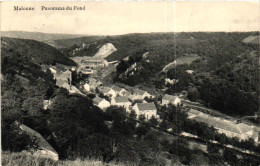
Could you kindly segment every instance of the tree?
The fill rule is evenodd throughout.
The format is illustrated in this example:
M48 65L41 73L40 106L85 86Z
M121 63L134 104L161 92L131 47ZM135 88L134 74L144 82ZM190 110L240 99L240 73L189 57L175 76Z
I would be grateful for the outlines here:
M210 161L211 164L216 165L220 164L222 160L220 149L216 146L218 145L210 144L208 144L207 147L207 149Z
M200 99L200 95L197 89L198 88L189 88L188 92L188 96L187 96L189 100L194 101L198 101L196 100Z
M149 122L152 127L156 127L158 125L158 121L157 120L153 115L150 120L149 121Z

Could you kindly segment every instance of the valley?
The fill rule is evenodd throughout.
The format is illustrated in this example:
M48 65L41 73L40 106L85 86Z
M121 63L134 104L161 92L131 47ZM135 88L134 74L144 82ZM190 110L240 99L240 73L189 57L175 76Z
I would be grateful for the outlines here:
M171 165L177 163L183 165L195 165L199 163L203 165L222 165L227 163L231 165L244 164L249 162L255 165L259 164L260 148L260 127L258 121L249 118L259 116L259 66L258 62L259 54L259 43L255 43L255 37L257 32L243 32L225 33L219 32L209 33L196 32L192 33L167 33L133 34L114 36L75 37L66 39L53 39L42 42L34 40L1 37L2 48L1 52L2 68L2 130L5 134L3 150L20 151L29 147L35 141L27 139L26 132L21 135L17 134L17 128L12 127L15 120L38 132L55 150L60 159L74 159L78 157L102 160L103 163L110 163L141 165ZM26 143L20 145L25 139ZM14 137L19 141L15 142ZM14 149L18 147L24 149Z

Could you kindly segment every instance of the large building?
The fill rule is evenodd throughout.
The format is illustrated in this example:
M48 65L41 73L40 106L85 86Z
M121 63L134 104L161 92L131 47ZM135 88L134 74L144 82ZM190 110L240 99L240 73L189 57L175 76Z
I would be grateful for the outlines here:
M217 117L212 116L193 109L191 109L188 113L188 118L194 120L198 122L202 122L206 124L215 128L218 132L226 135L226 136L231 138L236 137L240 140L246 140L250 138L251 138L257 143L259 143L259 137L260 129L254 126L251 126L247 124L243 123L236 123L232 121Z
M107 62L108 61L102 58L92 57L84 56L82 57L72 57L71 59L77 63L79 67L84 68L88 67L89 68L103 67L108 66L109 63Z

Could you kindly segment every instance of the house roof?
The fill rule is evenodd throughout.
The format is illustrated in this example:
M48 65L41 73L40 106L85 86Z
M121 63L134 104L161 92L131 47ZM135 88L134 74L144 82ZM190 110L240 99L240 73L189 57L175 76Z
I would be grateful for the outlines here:
M100 87L99 85L98 90L103 93L107 93L112 89L107 87L101 86Z
M122 88L114 85L110 88L113 89L115 91L119 92L124 89Z
M95 104L99 104L100 102L104 100L105 99L98 97L100 96L96 96L93 100L93 101Z
M164 95L163 100L174 101L179 97L177 96L176 96L165 94L165 97Z
M121 103L130 102L127 97L123 97L120 96L116 97L115 98L116 103Z
M236 124L232 124L232 122L229 122L219 118L215 118L211 116L197 116L195 117L191 118L195 120L196 120L196 121L205 123L215 128L224 130L239 134L241 134L241 133L238 129Z
M139 110L139 111L152 110L157 110L157 109L153 102L149 103L136 103Z
M201 114L201 112L194 109L190 109L188 113L195 114L193 115L197 115Z
M246 133L253 130L253 128L252 127L248 125L243 123L239 123L238 125L237 123L238 131L239 129L241 133Z
M134 92L135 95L142 95L146 93L146 91L138 89L135 89Z

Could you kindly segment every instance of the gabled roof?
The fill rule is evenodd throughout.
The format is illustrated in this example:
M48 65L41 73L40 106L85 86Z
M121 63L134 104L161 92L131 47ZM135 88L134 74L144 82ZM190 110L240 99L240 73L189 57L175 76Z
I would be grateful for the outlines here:
M218 129L220 129L228 131L239 134L241 134L241 133L238 129L236 124L232 124L231 122L228 122L224 120L217 118L215 118L211 116L197 116L193 118L191 118L199 122L202 122L208 124L208 125Z
M103 93L108 93L111 89L112 88L104 87L99 87L99 91L101 91Z
M201 114L201 112L194 109L190 109L188 113L195 114L193 115L197 115Z
M165 94L165 97L164 95L163 100L174 101L179 97L177 96L176 96Z
M252 127L248 125L243 123L239 123L238 125L237 123L238 131L239 129L242 134L245 133L246 133L253 130L253 128Z
M124 89L122 88L114 85L110 88L113 89L115 91L119 92Z
M147 92L139 89L135 89L134 92L135 95L142 95L146 93Z
M115 102L117 103L121 103L130 102L127 97L123 97L120 96L116 97L115 98Z
M99 104L100 102L104 100L105 99L98 97L100 96L96 96L93 100L93 101L95 104Z
M157 110L157 109L153 102L151 103L136 103L139 110L140 111L153 110Z

